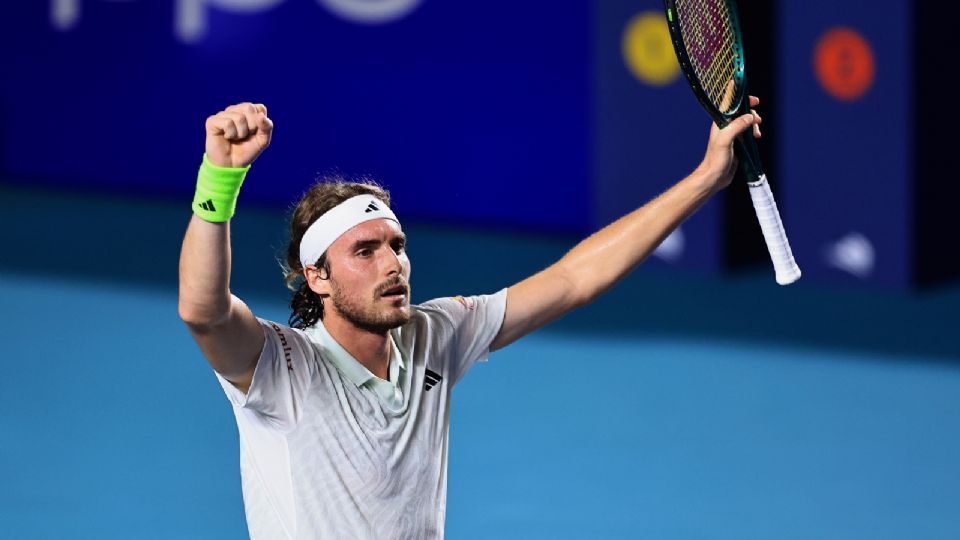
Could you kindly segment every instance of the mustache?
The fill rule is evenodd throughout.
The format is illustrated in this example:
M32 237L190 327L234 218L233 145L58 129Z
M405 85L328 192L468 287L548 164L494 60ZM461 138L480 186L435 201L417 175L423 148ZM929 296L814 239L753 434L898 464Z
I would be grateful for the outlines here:
M403 290L403 294L409 294L410 286L404 278L398 276L381 284L375 289L374 293L376 297L380 297L387 291L396 287L401 287Z

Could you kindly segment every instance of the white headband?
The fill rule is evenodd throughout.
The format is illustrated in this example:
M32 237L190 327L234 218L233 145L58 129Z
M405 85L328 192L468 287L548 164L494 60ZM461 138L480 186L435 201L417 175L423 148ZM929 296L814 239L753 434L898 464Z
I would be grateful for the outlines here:
M390 219L400 224L395 215L387 205L372 195L364 194L347 199L322 215L309 226L300 243L300 261L303 268L315 264L333 242L354 226L364 222L376 219Z

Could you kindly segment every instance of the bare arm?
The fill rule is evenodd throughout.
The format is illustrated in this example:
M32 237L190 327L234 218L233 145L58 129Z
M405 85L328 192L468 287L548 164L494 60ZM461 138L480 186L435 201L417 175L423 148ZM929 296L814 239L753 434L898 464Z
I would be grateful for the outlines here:
M741 117L722 130L713 125L707 151L703 161L695 171L649 203L614 222L581 242L556 263L508 289L506 311L502 327L490 348L496 350L545 325L574 309L590 302L606 291L635 268L679 225L717 192L729 184L736 170L732 146L737 135L754 125L754 136L759 137L760 117L755 113ZM760 102L751 96L751 105L756 106Z
M194 214L188 226L181 251L179 270L180 279L179 312L212 367L244 392L248 389L264 340L262 329L250 309L238 298L231 294L229 287L231 266L230 235L229 221L220 223L207 222ZM243 167L252 162L269 144L273 127L264 106L247 103L232 106L206 120L206 152L208 159L216 165L224 167Z

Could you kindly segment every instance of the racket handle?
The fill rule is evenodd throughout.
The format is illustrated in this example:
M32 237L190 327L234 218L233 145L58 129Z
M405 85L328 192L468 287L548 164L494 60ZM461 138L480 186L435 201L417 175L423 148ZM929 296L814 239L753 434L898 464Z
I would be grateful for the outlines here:
M775 270L777 284L786 285L792 283L801 277L801 272L793 256L780 216L778 209L765 174L761 174L757 181L748 183L753 203Z

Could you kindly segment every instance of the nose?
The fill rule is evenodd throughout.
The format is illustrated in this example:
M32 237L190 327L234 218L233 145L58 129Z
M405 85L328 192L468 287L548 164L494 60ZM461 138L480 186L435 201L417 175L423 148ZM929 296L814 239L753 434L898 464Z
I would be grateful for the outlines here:
M384 263L388 276L400 275L403 269L403 265L399 255L390 247L386 246L386 255L382 258L386 261Z

